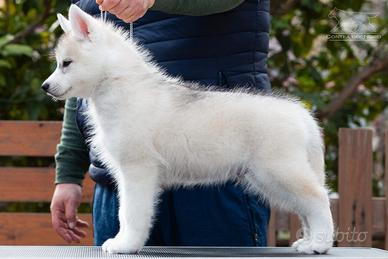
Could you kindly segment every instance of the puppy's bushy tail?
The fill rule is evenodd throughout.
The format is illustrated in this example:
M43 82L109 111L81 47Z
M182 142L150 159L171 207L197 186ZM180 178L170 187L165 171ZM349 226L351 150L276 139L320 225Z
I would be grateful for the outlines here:
M312 169L317 176L319 181L322 185L325 185L325 171L324 150L323 135L317 123L314 120L314 125L311 125L310 130L311 130L310 135L310 139L309 143L307 147L307 152L308 160Z

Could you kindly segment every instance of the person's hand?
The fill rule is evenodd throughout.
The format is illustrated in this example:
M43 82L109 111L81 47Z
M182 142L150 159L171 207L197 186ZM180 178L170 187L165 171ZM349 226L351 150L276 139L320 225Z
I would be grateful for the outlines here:
M52 224L55 230L63 239L69 243L76 242L74 243L79 243L81 239L85 237L86 233L81 229L89 227L89 224L85 221L82 220L77 217L77 210L82 200L82 189L79 185L75 184L58 184L55 189L51 203L50 210L51 210Z
M143 16L147 11L150 8L154 5L155 0L96 0L96 2L99 6L100 10L109 12L122 20L127 23L136 21Z

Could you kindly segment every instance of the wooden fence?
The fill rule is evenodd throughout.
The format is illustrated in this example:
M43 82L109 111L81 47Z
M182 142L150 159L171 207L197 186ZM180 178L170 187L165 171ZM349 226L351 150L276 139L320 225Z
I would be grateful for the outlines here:
M337 229L338 246L372 246L372 238L383 238L388 236L388 199L372 197L372 131L367 129L339 129L339 199L331 199L332 210ZM0 121L0 157L52 157L55 153L57 144L60 138L61 122L11 121ZM0 167L0 204L15 203L50 202L54 186L54 167ZM14 213L0 211L0 244L15 245L62 245L66 243L52 230L50 214L46 213L14 212ZM269 246L284 245L284 237L289 237L286 242L291 243L295 240L300 227L298 217L273 209L270 223L268 237ZM93 182L87 177L84 187L83 201L88 203L92 201ZM388 162L388 131L385 137L385 157ZM81 243L87 245L92 244L92 234L89 230L88 238ZM91 214L82 214L79 216L91 223ZM388 249L388 240L385 238L385 248ZM384 173L388 175L387 165Z
M11 157L15 156L32 157L53 157L56 151L56 146L59 141L62 124L61 122L7 121L0 121L0 156ZM0 203L21 202L25 203L38 202L50 202L54 188L54 168L53 165L49 167L0 167ZM5 245L61 245L66 243L53 231L51 224L51 218L49 213L40 213L18 212L13 213L5 212L0 212L0 244ZM92 198L93 186L91 179L86 179L83 196L84 202L90 202ZM83 244L92 244L92 236L90 231L89 231L87 240L83 241ZM79 215L90 223L91 221L91 214Z

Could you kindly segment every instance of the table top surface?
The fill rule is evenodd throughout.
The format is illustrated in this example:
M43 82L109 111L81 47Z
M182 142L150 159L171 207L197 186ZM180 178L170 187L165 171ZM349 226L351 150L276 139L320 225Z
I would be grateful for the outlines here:
M24 259L61 258L71 259L88 258L175 258L179 257L192 258L208 258L212 257L221 258L242 258L246 257L269 258L291 258L300 257L305 259L310 258L364 258L388 258L388 251L371 248L332 248L327 255L308 255L299 253L288 247L269 248L251 247L145 247L137 254L109 254L102 252L101 247L89 246L0 246L0 258Z

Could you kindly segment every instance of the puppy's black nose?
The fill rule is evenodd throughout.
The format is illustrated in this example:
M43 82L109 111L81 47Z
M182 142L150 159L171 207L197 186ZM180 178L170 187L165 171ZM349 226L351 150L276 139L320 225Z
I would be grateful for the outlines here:
M47 92L47 90L48 90L50 85L48 84L50 83L43 83L41 87L43 90Z

